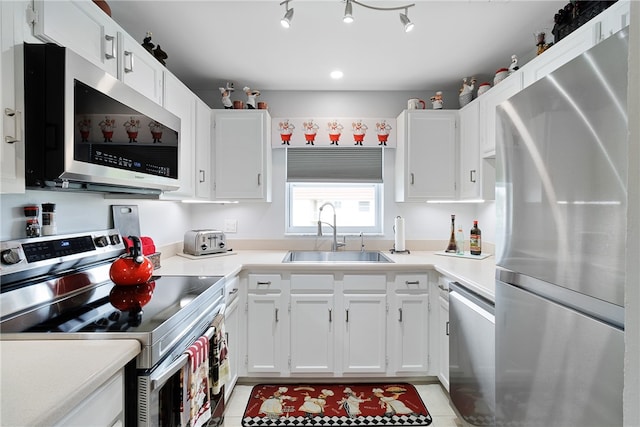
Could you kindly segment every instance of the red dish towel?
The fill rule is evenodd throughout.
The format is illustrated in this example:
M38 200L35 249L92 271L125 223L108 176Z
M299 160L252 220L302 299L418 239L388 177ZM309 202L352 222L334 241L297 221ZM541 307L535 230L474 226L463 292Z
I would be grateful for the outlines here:
M206 336L202 336L192 344L186 352L189 356L188 371L189 371L188 380L189 393L188 394L188 404L185 410L189 415L190 427L199 427L204 426L211 417L209 375L209 340Z
M151 237L142 236L140 239L142 250L142 254L146 256L147 255L153 254L157 252L155 244ZM124 244L127 251L133 246L132 240L127 237L123 237Z

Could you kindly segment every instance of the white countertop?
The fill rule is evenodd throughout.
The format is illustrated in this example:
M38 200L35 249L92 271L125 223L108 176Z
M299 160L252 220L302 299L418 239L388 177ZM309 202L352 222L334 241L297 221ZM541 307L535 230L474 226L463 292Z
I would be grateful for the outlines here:
M49 426L61 419L140 352L140 343L136 340L48 340L46 341L0 341L0 362L1 366L0 395L0 425L9 427L24 426Z
M433 269L455 280L491 301L495 301L495 259L492 255L484 259L472 259L453 256L447 256L437 255L435 251L413 251L409 254L394 254L384 251L385 255L392 259L395 263L334 263L330 262L322 263L281 263L287 252L287 250L262 250L252 251L240 250L231 255L205 256L200 259L185 258L181 256L175 256L161 261L161 268L156 270L155 274L162 275L182 275L231 276L235 275L243 269L266 271L297 271L313 269L318 271L327 270L333 271L337 269L348 271L409 271Z

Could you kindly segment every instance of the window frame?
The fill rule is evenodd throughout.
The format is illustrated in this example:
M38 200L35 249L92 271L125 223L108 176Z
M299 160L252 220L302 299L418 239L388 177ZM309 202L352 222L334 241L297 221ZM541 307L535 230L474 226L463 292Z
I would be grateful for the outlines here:
M293 216L293 191L296 186L309 187L341 187L345 186L362 187L373 187L375 193L373 205L376 225L371 226L340 226L340 218L338 214L337 219L337 235L358 235L362 233L369 235L384 235L384 217L383 213L384 199L384 183L350 182L286 182L285 197L285 235L317 235L317 225L307 226L294 226L291 224ZM322 221L331 224L333 212L323 212ZM323 234L332 233L331 227L324 225L323 230ZM317 220L317 212L314 219Z

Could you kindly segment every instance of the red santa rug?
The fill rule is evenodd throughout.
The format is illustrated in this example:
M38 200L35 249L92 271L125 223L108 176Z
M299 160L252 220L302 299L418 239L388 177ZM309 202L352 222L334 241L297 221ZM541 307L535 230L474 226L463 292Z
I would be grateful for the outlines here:
M413 385L405 383L367 383L365 384L266 384L256 385L252 390L242 421L242 427L263 426L429 426L433 420Z

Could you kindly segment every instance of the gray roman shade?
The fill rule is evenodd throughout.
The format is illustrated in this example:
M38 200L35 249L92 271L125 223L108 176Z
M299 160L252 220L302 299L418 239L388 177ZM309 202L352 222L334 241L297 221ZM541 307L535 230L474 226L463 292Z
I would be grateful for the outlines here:
M383 183L383 148L341 147L318 147L308 148L288 147L287 152L287 182L332 182Z

